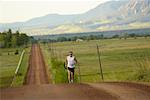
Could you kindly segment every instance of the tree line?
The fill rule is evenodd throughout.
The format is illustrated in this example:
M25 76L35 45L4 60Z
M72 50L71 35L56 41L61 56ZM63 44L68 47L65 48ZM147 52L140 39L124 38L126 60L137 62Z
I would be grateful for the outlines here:
M76 36L68 38L66 37L59 37L55 40L58 42L69 41L75 41L79 39L84 40L88 40L86 41L91 40L104 39L105 38L103 34L99 35L95 35L83 36Z
M129 38L133 38L136 39L138 37L144 37L145 38L150 37L150 34L137 34L133 33L129 34L127 33L123 33L121 34L116 34L110 37L106 36L102 35L104 34L98 35L94 35L80 36L66 37L64 37L62 36L55 39L37 39L40 41L45 43L48 42L56 42L71 41L76 41L80 40L78 41L83 40L90 41L91 40L106 39L111 39L115 38L118 39L116 38L120 39L124 39L125 40Z
M0 48L4 48L17 47L23 46L27 45L30 39L31 38L24 33L20 33L19 31L16 31L14 34L10 28L8 31L0 32Z

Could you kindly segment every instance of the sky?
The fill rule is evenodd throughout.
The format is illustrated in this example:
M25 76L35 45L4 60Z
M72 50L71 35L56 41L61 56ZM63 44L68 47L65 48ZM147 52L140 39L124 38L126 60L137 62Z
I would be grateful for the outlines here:
M21 22L26 21L32 18L37 17L43 16L49 14L78 14L83 13L95 7L101 3L103 3L111 0L0 0L0 23L4 23Z

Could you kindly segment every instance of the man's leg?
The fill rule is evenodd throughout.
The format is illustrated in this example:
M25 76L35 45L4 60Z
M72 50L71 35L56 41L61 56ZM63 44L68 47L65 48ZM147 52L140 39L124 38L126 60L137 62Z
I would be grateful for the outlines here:
M68 83L70 83L71 79L71 73L68 68Z
M74 68L71 72L71 80L73 84L74 81Z
M73 72L71 72L71 81L73 84L74 77L73 76Z

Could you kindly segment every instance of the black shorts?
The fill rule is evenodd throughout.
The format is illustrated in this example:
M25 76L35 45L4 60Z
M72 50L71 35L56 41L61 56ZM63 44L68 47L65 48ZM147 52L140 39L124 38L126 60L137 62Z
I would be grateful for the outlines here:
M68 69L69 71L74 73L74 68L69 68L68 66Z

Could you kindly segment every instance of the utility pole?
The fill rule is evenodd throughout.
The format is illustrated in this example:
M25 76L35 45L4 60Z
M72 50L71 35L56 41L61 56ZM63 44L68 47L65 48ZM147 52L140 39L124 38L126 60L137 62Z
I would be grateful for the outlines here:
M103 73L101 61L101 55L99 50L99 46L97 44L97 53L99 62L100 74L102 81L104 81Z

